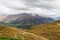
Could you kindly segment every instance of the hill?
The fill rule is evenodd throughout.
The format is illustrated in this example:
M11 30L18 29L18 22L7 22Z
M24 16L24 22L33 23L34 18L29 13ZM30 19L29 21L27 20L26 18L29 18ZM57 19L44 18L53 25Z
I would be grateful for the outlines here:
M34 34L42 36L48 38L50 40L60 40L60 20L56 21L52 23L47 24L37 25L33 26L32 29L29 30L29 32L34 33Z
M19 28L23 28L28 29L32 27L30 26L41 24L49 23L55 20L49 17L47 17L41 16L37 14L34 15L25 13L20 13L22 14L17 14L9 15L5 18L3 22L4 22L5 25L15 26Z
M36 35L32 33L26 32L16 28L4 26L0 26L0 39L4 38L5 39L8 40L9 38L13 40L12 38L22 40L48 40L48 39L41 36ZM8 39L6 39L6 38L7 38Z

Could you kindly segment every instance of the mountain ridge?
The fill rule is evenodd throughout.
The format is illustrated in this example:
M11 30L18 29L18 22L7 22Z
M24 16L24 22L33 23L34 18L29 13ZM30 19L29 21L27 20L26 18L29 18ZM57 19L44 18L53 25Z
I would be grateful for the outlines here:
M14 25L19 28L24 28L28 29L32 27L30 26L41 24L49 23L54 21L54 19L53 18L40 16L37 14L34 15L34 16L31 14L24 13L20 14L8 15L4 20L3 19L1 23L7 25L12 25L13 26Z

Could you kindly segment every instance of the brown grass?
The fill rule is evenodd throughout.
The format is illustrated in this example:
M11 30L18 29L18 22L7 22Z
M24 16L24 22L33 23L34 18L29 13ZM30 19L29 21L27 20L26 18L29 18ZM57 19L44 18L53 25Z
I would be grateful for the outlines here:
M17 28L12 27L0 26L0 36L10 37L15 38L19 38L23 40L43 40L41 39L45 40L49 40L45 38L44 37L35 35L35 34L23 31Z
M29 32L34 33L34 34L42 36L48 38L50 40L60 40L60 25L57 25L57 23L60 23L59 21L56 21L56 22L48 24L44 24L35 26L34 25L30 31L29 29Z

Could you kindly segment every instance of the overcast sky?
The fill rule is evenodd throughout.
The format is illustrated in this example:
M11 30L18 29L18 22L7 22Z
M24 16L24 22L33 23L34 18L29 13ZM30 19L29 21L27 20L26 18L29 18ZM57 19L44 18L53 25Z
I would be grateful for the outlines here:
M22 12L32 13L36 13L40 15L45 15L55 17L60 16L60 0L0 0L0 14L4 13L5 14L11 14L22 13L20 12L24 13Z

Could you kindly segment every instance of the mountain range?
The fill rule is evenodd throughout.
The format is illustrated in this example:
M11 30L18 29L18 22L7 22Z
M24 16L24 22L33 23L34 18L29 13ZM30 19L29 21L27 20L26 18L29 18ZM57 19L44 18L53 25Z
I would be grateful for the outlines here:
M49 23L54 21L54 19L49 17L41 16L37 14L33 14L21 13L22 14L18 14L6 15L1 15L0 18L1 16L0 20L3 20L1 21L0 22L0 24L3 24L13 26L14 25L20 28L26 28L27 29L34 25L42 24Z

